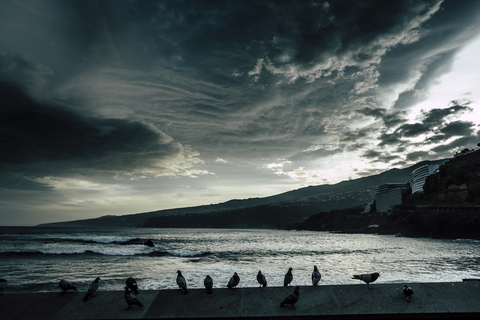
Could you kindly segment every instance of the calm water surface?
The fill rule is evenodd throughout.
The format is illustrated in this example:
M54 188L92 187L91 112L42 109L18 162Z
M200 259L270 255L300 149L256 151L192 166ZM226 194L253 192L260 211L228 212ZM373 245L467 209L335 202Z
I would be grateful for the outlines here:
M59 279L65 279L78 286L80 290L86 290L95 277L101 277L101 290L122 290L126 278L133 276L142 290L176 288L176 271L181 269L190 288L203 288L203 280L208 273L214 279L214 287L225 287L233 273L237 272L241 279L239 287L257 287L256 275L260 269L265 276L270 286L282 286L284 275L289 267L293 267L293 285L311 285L311 273L315 264L322 274L321 284L362 284L357 280L350 279L354 273L380 272L379 283L443 282L460 281L464 278L480 278L480 242L473 240L440 240L407 238L381 235L343 234L321 232L269 230L116 228L109 229L77 228L0 227L0 278L7 279L9 292L40 292L59 291L58 285ZM149 247L142 244L150 238L156 247Z

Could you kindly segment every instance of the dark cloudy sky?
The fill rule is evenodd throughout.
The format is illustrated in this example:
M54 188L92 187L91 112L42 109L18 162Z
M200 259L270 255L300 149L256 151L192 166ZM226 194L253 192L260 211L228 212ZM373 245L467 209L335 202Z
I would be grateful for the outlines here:
M339 1L335 0L273 1L207 1L203 0L167 1L126 1L2 0L0 9L0 225L34 225L39 223L89 218L110 214L118 215L223 202L232 199L268 196L310 185L328 184L375 174L394 167L402 168L423 160L434 160L452 156L456 151L474 147L480 142L480 62L480 1Z

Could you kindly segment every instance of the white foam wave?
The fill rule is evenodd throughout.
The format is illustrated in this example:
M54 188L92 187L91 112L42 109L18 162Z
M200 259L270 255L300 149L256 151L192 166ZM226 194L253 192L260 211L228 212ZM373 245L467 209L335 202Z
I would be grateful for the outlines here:
M201 255L205 253L201 251L169 251L168 253L175 256L184 257L191 257Z
M149 247L145 247L144 245L120 246L115 245L107 246L95 246L73 245L55 245L43 248L39 251L44 254L80 254L88 252L91 252L104 255L115 256L125 256L144 255L149 254L155 251L155 250Z
M75 234L67 235L59 237L60 238L65 239L85 241L89 241L101 243L126 242L124 241L128 241L134 239L130 237L120 236L104 235L90 234L82 233L79 233Z
M79 241L94 242L103 243L124 242L135 239L131 237L112 235L105 235L90 233L74 233L72 234L44 234L40 235L20 234L2 234L1 237L4 238L14 238L24 239L28 240L29 238L34 239L55 239L70 240Z
M121 248L115 247L117 248L99 248L91 250L90 251L100 254L106 255L123 256L142 255L149 254L155 251L152 249L147 249L142 247L132 248L124 248L126 247Z
M28 237L32 238L33 237L32 235L24 234L1 234L0 236L5 238L10 237L8 238L13 237L24 238Z
M43 254L53 254L51 255L60 254L79 254L84 253L88 250L70 249L47 249L45 250L41 250L39 251Z

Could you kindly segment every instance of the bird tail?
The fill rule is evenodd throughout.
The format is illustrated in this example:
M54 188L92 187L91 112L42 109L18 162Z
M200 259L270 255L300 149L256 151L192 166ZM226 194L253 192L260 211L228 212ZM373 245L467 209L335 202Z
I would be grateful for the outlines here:
M208 294L212 294L213 292L213 288L210 286L211 287L207 287L207 292Z
M188 294L188 291L186 286L182 287L182 289L184 292L184 294Z
M91 293L87 292L83 300L83 302L86 302L88 299L90 294Z
M65 290L73 290L77 291L77 287L71 285Z
M132 304L135 304L139 307L143 307L143 305L140 301L139 302L136 298Z
M357 279L361 280L361 275L353 275L353 278L351 279Z
M267 287L267 283L265 283L264 282L263 287Z

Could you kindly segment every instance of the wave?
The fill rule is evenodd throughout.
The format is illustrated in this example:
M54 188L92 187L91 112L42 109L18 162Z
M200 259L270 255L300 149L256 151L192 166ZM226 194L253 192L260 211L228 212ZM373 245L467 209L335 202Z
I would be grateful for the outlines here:
M0 239L14 241L39 241L48 243L55 242L70 242L89 243L112 244L143 244L147 239L134 238L126 236L108 235L95 234L83 233L75 233L73 234L48 234L40 235L10 234L6 234L0 235Z
M5 256L5 257L20 256L36 256L43 255L47 256L51 255L58 256L87 255L93 255L120 256L149 256L156 257L163 256L186 257L201 257L213 254L212 253L199 251L171 251L173 252L165 251L143 250L122 250L115 248L111 248L107 249L70 249L50 250L28 251L20 251L0 252L0 257Z
M202 256L210 254L209 252L195 251L170 251L167 253L173 256L184 257L193 257Z
M76 233L78 234L73 234L60 237L59 238L67 240L81 241L85 242L108 243L118 243L127 242L133 240L137 240L130 237L121 236L103 235L92 234L80 233Z

